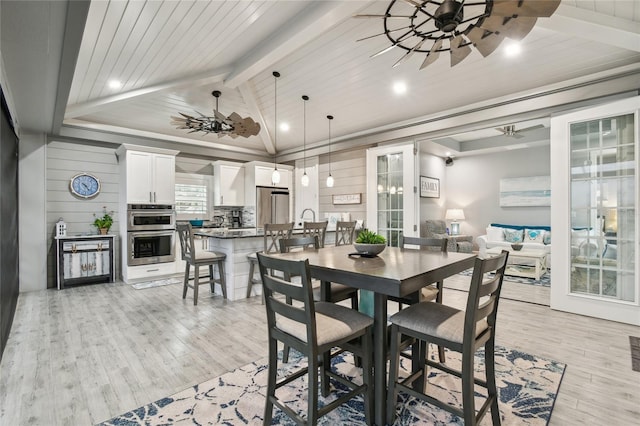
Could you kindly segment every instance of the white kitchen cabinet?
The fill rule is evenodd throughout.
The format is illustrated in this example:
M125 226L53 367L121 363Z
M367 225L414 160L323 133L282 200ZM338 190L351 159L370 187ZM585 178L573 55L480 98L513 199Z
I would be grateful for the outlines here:
M125 158L126 200L127 204L162 204L175 205L175 155L130 150L126 150Z
M221 161L213 161L214 173L214 206L241 206L245 204L245 178L244 165L240 163Z
M261 162L249 162L244 164L245 180L245 191L244 195L245 205L256 205L256 186L264 186L282 188L286 188L292 191L292 182L293 166L278 164L278 169L281 178L279 183L274 185L271 180L274 167L273 163Z

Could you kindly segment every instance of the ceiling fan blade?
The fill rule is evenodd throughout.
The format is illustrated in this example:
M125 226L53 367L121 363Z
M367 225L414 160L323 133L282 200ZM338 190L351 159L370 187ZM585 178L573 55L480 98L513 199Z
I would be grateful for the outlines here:
M423 5L419 2L414 0L402 0L405 2L417 8L421 8L422 6Z
M370 18L399 19L409 19L413 16L405 15L391 15L381 14L383 15L377 14L360 14L356 15L353 15L354 18Z
M550 17L556 10L560 4L561 0L494 0L491 15L498 15L506 17L518 16L523 17Z
M399 60L391 67L394 68L407 60L414 54L416 50L421 48L424 43L427 39L422 39L421 41L417 43L414 47L399 59Z
M443 41L442 39L438 39L433 45L419 69L421 70L432 63L436 61L440 55L441 52L437 51L442 47Z
M395 43L378 52L371 56L369 57L372 58L373 58L381 55L389 51L394 47L397 45Z
M513 18L506 22L501 33L505 36L515 40L521 40L532 30L536 23L537 19L536 17L519 17L517 18Z
M518 132L524 132L533 130L546 127L542 124L537 124L539 125L536 125L525 128L518 130Z
M478 27L473 27L467 36L481 54L486 57L495 51L505 38L501 35L496 33L490 32Z
M369 39L383 35L397 31L404 30L410 28L411 28L410 24L409 26L406 26L398 28L384 32L369 36L356 40L357 42Z
M223 114L216 110L213 110L215 118L219 121L224 122L227 120L227 117Z
M450 43L450 47L451 67L455 66L468 56L472 51L469 45L461 46L464 41L461 35L459 35L452 39Z

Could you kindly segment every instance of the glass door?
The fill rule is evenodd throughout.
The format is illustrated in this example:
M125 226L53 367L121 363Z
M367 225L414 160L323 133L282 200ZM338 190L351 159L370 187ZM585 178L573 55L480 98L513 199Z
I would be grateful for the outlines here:
M389 246L397 247L400 243L400 239L403 235L414 236L417 228L416 215L415 166L415 157L413 144L387 147L374 148L367 150L367 220L366 227L386 237Z
M552 119L552 155L559 142L553 135L558 135L566 147L568 170L564 183L558 180L555 186L552 179L552 242L554 252L556 247L553 237L559 234L566 235L559 240L567 244L566 257L558 263L553 259L552 265L561 265L557 274L552 269L552 286L551 307L593 316L636 324L640 323L638 271L638 162L638 98L634 98ZM555 231L562 222L555 223L553 218L558 206L554 206L554 189L564 185L568 192L565 205L568 222L567 233ZM568 286L561 285L565 276ZM563 175L557 174L559 180Z

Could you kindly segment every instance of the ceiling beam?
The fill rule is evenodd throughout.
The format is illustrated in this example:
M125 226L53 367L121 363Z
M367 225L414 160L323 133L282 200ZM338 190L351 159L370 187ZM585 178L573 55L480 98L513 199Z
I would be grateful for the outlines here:
M70 91L81 44L90 4L90 1L83 0L81 1L70 1L67 5L64 36L56 94L52 123L51 133L57 134L61 128Z
M356 13L369 5L372 1L345 1L339 2L322 1L313 2L290 23L274 34L252 50L252 54L246 56L236 64L234 71L224 80L225 86L234 88L239 86L279 61L283 59L314 39L325 33L333 27L350 18Z
M78 104L70 105L67 108L65 119L70 119L98 112L105 107L109 106L138 97L162 91L185 87L198 86L222 82L226 76L230 73L231 68L227 67L211 70L193 75L183 77L157 84L101 98Z
M257 117L261 126L260 129L259 135L265 147L266 151L270 154L275 154L275 147L268 130L267 124L265 118L257 104L255 93L248 83L244 83L237 87L242 96L244 101L252 115Z
M562 3L551 17L537 20L536 26L547 29L571 35L576 37L594 41L625 49L631 51L640 52L640 23L571 6Z

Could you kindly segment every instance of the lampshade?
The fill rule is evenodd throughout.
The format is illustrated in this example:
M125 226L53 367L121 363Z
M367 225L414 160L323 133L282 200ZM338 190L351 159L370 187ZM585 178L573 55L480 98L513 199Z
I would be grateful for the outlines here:
M446 212L445 219L455 221L459 220L463 220L466 218L462 209L447 209Z

